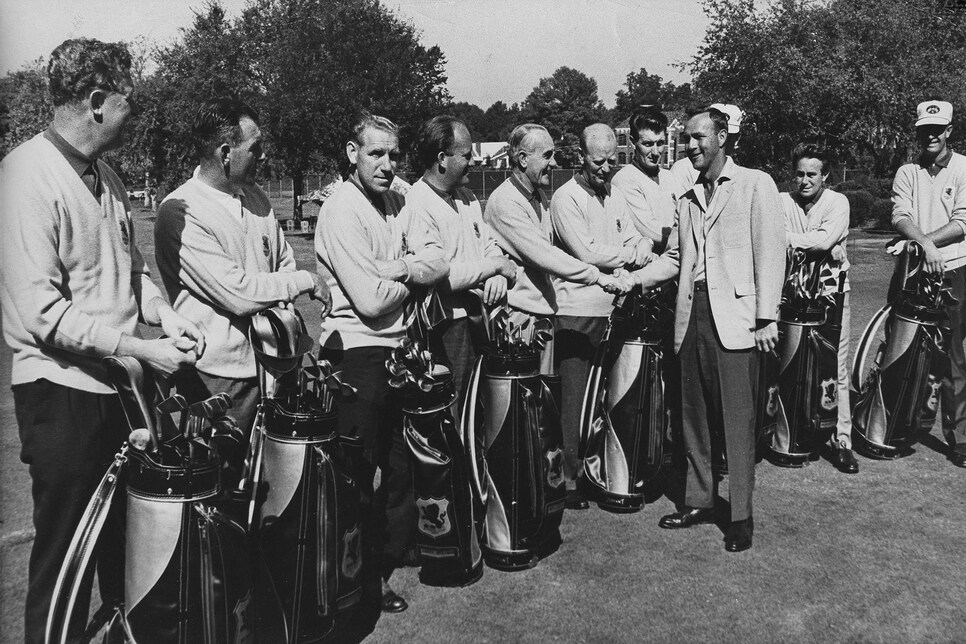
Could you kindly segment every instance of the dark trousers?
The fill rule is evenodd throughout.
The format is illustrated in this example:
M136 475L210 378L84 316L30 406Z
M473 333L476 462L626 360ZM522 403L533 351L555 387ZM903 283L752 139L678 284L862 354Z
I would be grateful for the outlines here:
M681 374L682 430L688 465L685 492L685 504L690 507L713 508L716 487L712 469L712 433L715 428L722 428L729 469L729 491L732 521L744 520L752 515L752 496L755 472L755 415L754 380L756 373L756 353L753 349L734 351L725 349L717 338L707 292L695 290L689 325L679 353Z
M93 492L130 432L118 398L115 394L94 394L42 380L12 386L21 445L21 461L28 465L32 483L33 521L36 534L30 556L25 614L25 642L44 642L47 616L55 584L72 538ZM95 553L101 597L109 605L123 596L123 511L112 511L99 539ZM93 576L89 575L82 587L75 606L71 634L78 637L86 626Z
M594 317L556 316L556 333L555 370L559 373L561 380L561 423L564 451L564 469L566 480L573 482L578 475L581 464L577 456L579 437L579 420L588 376L607 325L607 317Z
M473 366L480 354L482 346L482 340L474 330L473 325L469 318L465 317L457 320L447 320L430 331L429 346L436 362L449 365L458 396L454 414L458 423L462 412L469 377Z
M391 350L386 347L364 347L343 350L322 348L319 359L329 360L341 375L342 381L356 388L357 392L353 397L337 399L338 425L340 435L358 437L362 440L364 469L360 474L360 484L364 522L363 538L365 554L364 569L369 580L378 575L387 580L394 569L400 567L408 551L415 547L416 509L413 498L409 453L402 434L402 415L395 391L388 384L389 375L385 366ZM374 484L377 468L381 477L378 488Z
M964 352L964 340L966 336L966 280L966 266L946 272L944 281L955 301L944 308L949 318L941 323L944 344L949 361L947 369L943 375L941 390L942 426L945 439L952 449L966 453L966 352Z

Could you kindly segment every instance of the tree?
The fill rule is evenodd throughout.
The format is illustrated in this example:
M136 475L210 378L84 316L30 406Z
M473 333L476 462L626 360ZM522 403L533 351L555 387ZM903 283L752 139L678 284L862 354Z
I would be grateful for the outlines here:
M873 4L860 0L830 0L826 2L779 0L759 10L753 0L705 0L704 7L711 20L704 42L690 65L697 91L716 100L738 104L747 112L741 143L741 159L747 164L777 171L785 169L791 148L801 140L823 141L843 160L867 163L878 177L889 176L908 156L913 147L913 117L918 101L941 97L958 106L966 106L966 79L948 70L966 66L966 15L948 15L942 0L886 0Z
M45 129L50 122L53 114L52 104L48 96L47 82L44 59L37 59L20 70L9 74L0 81L0 99L3 107L0 113L0 159L17 146Z
M521 115L521 110L517 102L508 107L503 101L496 101L484 112L484 133L482 140L493 142L502 141L507 141L510 133L516 125L522 124Z
M626 78L625 88L618 91L616 95L615 110L617 119L625 118L636 110L643 104L663 104L662 95L663 79L655 74L649 74L643 66L638 72L629 73Z
M596 81L579 71L564 66L557 69L550 77L542 78L521 106L523 120L538 123L546 127L554 139L559 139L565 134L579 135L585 127L596 122L607 121L607 110L598 98Z
M487 140L483 138L486 133L486 119L484 111L477 105L466 102L457 102L445 109L452 115L459 119L466 124L470 132L472 140L479 142Z

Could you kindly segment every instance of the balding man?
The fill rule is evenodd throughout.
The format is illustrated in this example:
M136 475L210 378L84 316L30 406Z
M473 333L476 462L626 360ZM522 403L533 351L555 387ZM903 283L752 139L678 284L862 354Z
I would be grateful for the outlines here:
M781 202L774 181L764 173L738 166L725 154L728 122L724 113L710 107L694 114L687 122L688 156L699 173L698 182L678 201L675 226L668 251L632 276L646 290L678 275L679 281L675 315L675 346L681 365L683 435L688 465L684 508L660 519L661 528L684 528L713 521L716 486L712 471L711 430L722 426L729 468L730 524L725 536L725 549L733 553L751 548L753 531L752 502L755 459L755 402L753 385L757 369L756 352L773 351L778 339L777 319L785 262L785 236Z
M553 228L549 212L549 200L546 193L550 185L550 171L556 166L554 142L545 128L536 124L525 124L514 128L509 138L509 159L512 166L512 175L493 191L487 203L484 219L491 227L496 241L523 270L518 272L516 282L508 294L508 302L513 312L511 322L519 326L529 318L532 322L539 318L553 320L558 308L551 277L617 292L621 285L617 279L600 271L596 266L573 257L553 244ZM553 345L552 339L546 346L541 357L541 374L554 374Z
M626 266L642 266L652 259L652 242L641 235L635 227L625 199L620 194L611 192L611 175L617 164L617 141L613 130L605 124L594 124L582 131L580 138L581 171L554 193L550 206L550 216L559 247L574 257L607 273ZM580 467L577 452L581 404L588 374L613 307L613 296L598 287L555 277L553 281L557 299L557 348L554 363L561 377L561 421L563 434L565 475L568 487L567 508L584 509L589 506L573 486Z

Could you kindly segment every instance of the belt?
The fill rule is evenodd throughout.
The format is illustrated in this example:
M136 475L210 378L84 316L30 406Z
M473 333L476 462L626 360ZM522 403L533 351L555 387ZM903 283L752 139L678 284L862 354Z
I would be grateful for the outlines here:
M707 284L706 280L699 280L694 282L694 292L707 292L708 290Z

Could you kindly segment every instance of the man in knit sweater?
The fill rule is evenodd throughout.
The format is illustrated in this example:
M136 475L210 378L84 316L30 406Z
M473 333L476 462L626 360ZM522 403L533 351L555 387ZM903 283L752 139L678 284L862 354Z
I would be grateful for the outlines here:
M322 204L315 236L318 271L332 291L333 313L322 322L320 357L331 361L347 383L357 388L357 395L338 404L339 434L361 437L367 469L361 477L364 517L365 574L370 582L382 579L382 610L396 613L407 608L405 600L392 591L387 582L393 570L403 564L414 544L415 506L412 498L408 451L402 438L400 406L387 382L386 359L406 335L406 305L416 288L446 279L448 272L440 246L431 244L414 253L407 254L397 219L404 202L401 194L390 189L399 155L397 127L390 120L364 112L355 117L346 145L350 177ZM379 490L372 490L376 468L381 471ZM409 230L410 234L429 236Z
M25 618L25 641L43 643L51 595L69 544L95 487L127 436L125 414L99 360L111 354L136 357L164 375L192 365L203 352L205 339L195 326L173 311L152 281L135 241L127 193L118 176L98 157L123 143L124 130L136 108L132 98L131 57L123 45L78 38L64 42L52 53L47 72L55 112L50 128L14 149L0 164L0 293L4 338L13 351L11 382L21 442L21 460L30 466L36 533L30 559ZM99 589L108 605L121 598L123 572L121 563L123 524L113 514L97 547ZM85 628L91 587L89 582L79 595L70 630L78 638ZM138 319L163 328L167 338L146 341L137 334Z
M523 270L517 272L517 281L508 293L508 303L513 312L510 319L513 324L520 325L529 317L533 321L539 318L553 320L557 310L557 301L551 277L587 285L596 285L609 292L620 292L621 284L617 279L600 271L597 267L574 257L553 244L553 228L549 213L549 201L545 191L550 187L550 171L555 166L553 141L545 128L535 124L525 124L514 128L509 138L509 160L513 168L511 176L493 191L487 203L483 219L491 226L496 241ZM541 374L554 374L553 339L546 344L541 359Z
M658 110L645 110L634 113L629 120L630 137L634 147L633 161L619 170L613 177L612 184L627 201L634 225L641 234L652 241L654 251L660 254L666 247L669 234L674 222L676 200L684 193L677 178L668 170L660 166L666 148L667 132L667 117Z
M203 103L192 122L192 135L200 164L193 177L166 197L160 206L155 229L155 245L162 282L175 309L203 329L207 340L207 352L198 360L195 371L179 373L176 382L178 391L192 403L218 393L228 393L234 401L230 413L246 433L252 429L259 395L254 354L248 338L250 315L306 293L321 301L323 318L332 303L327 286L314 272L297 270L292 249L285 240L267 195L255 184L256 168L264 156L257 114L246 104L233 99L218 99Z
M605 124L593 124L580 134L581 171L554 193L550 206L550 216L559 247L574 257L607 272L626 267L641 267L651 259L652 240L641 235L635 227L624 196L611 191L611 174L617 163L617 139L612 129ZM555 365L561 377L561 420L564 450L564 471L569 489L567 507L571 509L586 509L588 504L573 487L581 464L577 457L580 412L587 377L613 307L613 296L597 287L554 277L553 281L557 300Z
M942 325L944 346L950 361L950 368L943 378L941 392L942 426L950 450L949 458L957 467L966 467L966 354L963 343L966 336L966 311L962 310L966 296L966 162L966 157L956 153L947 145L952 131L952 105L944 101L924 101L917 106L916 134L922 151L918 161L901 166L893 182L893 225L904 238L920 243L925 253L924 266L928 272L945 272L944 281L955 301L945 306L948 317Z
M503 254L483 220L481 206L474 193L465 187L472 158L472 141L467 127L453 116L436 116L424 123L417 134L416 149L418 160L424 168L421 179L407 192L402 224L414 230L408 241L415 250L435 243L442 247L445 260L450 264L449 277L437 286L448 319L432 332L430 342L435 357L446 362L453 370L454 380L461 397L471 365L481 351L482 337L471 330L471 317L478 321L482 313L479 294L488 307L505 302L508 286L514 284L517 266Z
M822 294L831 295L837 292L840 275L844 280L844 295L838 357L837 400L838 417L835 433L831 440L833 464L843 473L856 474L860 468L851 448L851 414L849 384L850 289L846 274L850 266L846 255L845 244L849 230L850 208L847 198L843 194L827 190L825 183L831 169L830 160L824 148L809 144L800 144L793 150L792 167L797 184L794 191L780 194L784 213L787 243L792 248L804 250L810 258L827 256L824 270L828 272L829 278Z

